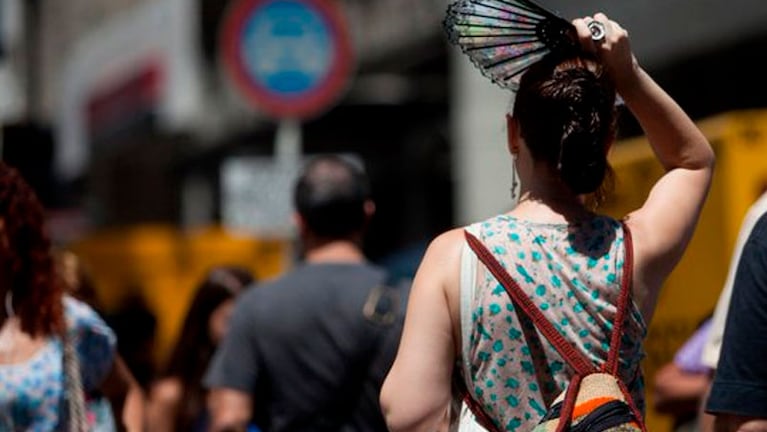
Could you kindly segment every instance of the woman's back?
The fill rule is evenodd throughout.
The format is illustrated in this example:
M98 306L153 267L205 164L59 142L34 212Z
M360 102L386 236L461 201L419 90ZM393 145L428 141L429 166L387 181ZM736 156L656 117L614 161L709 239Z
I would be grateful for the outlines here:
M624 261L623 230L619 222L609 217L597 216L575 223L537 223L506 215L501 215L473 225L469 228L489 249L533 302L564 336L597 365L605 361L622 278ZM472 395L484 406L488 413L508 429L523 426L522 430L529 429L566 385L573 373L553 347L536 331L525 315L518 315L506 291L483 265L479 265L473 284L461 284L461 318L463 327L470 320L470 334L464 336L462 357L465 362L463 372ZM621 372L635 401L642 406L643 386L639 364L642 357L641 342L647 329L638 309L632 305L621 350ZM464 259L477 259L470 251Z

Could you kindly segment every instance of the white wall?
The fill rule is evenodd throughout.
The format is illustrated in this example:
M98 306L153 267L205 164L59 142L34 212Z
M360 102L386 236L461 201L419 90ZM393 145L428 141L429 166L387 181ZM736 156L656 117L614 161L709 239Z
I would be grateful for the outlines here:
M511 182L511 158L506 145L505 113L509 102L510 93L493 84L476 69L458 49L451 49L451 109L450 116L453 140L453 161L456 201L455 224L464 224L488 217L509 208L511 204L510 192Z
M59 72L56 93L57 109L53 112L56 137L55 168L57 173L65 178L72 178L81 173L89 162L90 148L87 135L85 105L96 89L112 87L149 62L157 63L164 74L159 107L159 126L168 130L183 130L192 128L205 108L202 102L199 76L200 70L196 62L194 18L196 14L188 0L155 0L139 3L120 14L116 14L91 31L77 37L72 44L71 53L65 60Z

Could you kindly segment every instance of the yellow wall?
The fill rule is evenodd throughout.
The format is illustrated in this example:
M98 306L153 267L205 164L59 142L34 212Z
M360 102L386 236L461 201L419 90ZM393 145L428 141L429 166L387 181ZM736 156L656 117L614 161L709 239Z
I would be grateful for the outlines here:
M700 321L713 310L728 269L729 261L742 218L750 205L767 185L767 111L744 111L725 114L708 119L699 124L711 142L717 155L717 164L711 191L692 241L683 258L663 288L656 313L652 321L646 343L647 357L643 364L648 386L648 430L658 431L671 430L669 419L652 411L652 378L659 367L672 359L674 353L692 333ZM618 143L610 155L616 174L616 191L611 200L605 204L604 210L618 218L641 205L654 183L664 172L655 159L645 138L639 138ZM675 208L668 208L669 215L674 212Z
M258 280L270 278L284 271L291 262L291 242L284 238L258 238L233 235L218 227L209 227L192 232L182 232L171 226L159 225L144 225L133 227L96 232L70 247L82 260L92 274L100 301L107 312L114 312L127 296L139 294L157 318L156 350L154 357L158 365L162 364L172 347L197 284L212 266L229 264L240 265L251 270Z

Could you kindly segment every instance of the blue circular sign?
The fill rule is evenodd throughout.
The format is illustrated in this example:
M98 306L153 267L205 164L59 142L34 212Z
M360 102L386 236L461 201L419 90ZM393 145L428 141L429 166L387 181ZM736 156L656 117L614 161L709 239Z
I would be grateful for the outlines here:
M351 51L345 28L339 14L331 8L329 2L321 0L242 0L234 6L225 26L224 43L225 63L236 84L240 87L251 102L279 117L302 117L316 113L335 99L343 88L349 75Z

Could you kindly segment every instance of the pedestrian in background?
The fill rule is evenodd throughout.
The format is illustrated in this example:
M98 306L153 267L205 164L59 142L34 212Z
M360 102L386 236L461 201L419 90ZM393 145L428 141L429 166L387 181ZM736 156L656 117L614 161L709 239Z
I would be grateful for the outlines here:
M229 332L217 352L204 382L210 389L209 406L212 417L212 431L242 431L250 421L267 432L329 431L387 431L376 397L396 351L404 311L396 306L406 300L408 284L389 283L386 271L369 263L362 250L363 235L374 210L368 179L362 169L343 157L327 155L314 158L305 166L294 188L294 203L303 260L285 275L247 292L238 299Z
M149 431L166 432L177 431L202 432L208 429L208 415L206 405L207 393L202 384L202 379L216 348L227 332L229 321L235 298L253 283L253 277L247 269L235 266L217 266L210 270L196 289L176 344L172 352L168 366L163 374L152 386L147 413Z
M16 169L0 161L0 298L4 304L0 308L0 431L27 431L90 430L85 402L92 394L102 394L108 397L120 430L141 431L144 425L140 407L126 401L126 389L131 387L115 361L115 337L113 332L90 306L66 294L65 285L56 269L49 238L44 227L45 213L34 192Z
M146 399L143 390L120 355L116 352L115 359L115 375L121 377L109 387L113 395L106 395L96 391L92 392L85 397L86 413L89 428L95 432L108 432L117 430L120 423L115 421L115 412L125 411L123 416L144 418L144 411ZM54 252L54 258L57 270L63 282L66 293L90 306L100 317L104 310L90 272L76 253L63 249L59 249ZM118 401L117 411L113 407L111 401ZM129 404L130 408L122 410L118 407Z
M712 324L702 358L702 362L713 369L713 381L703 408L705 412L702 430L706 432L713 430L718 432L745 431L767 431L767 330L767 192L764 192L752 205L744 217L732 257L728 275L714 313Z

